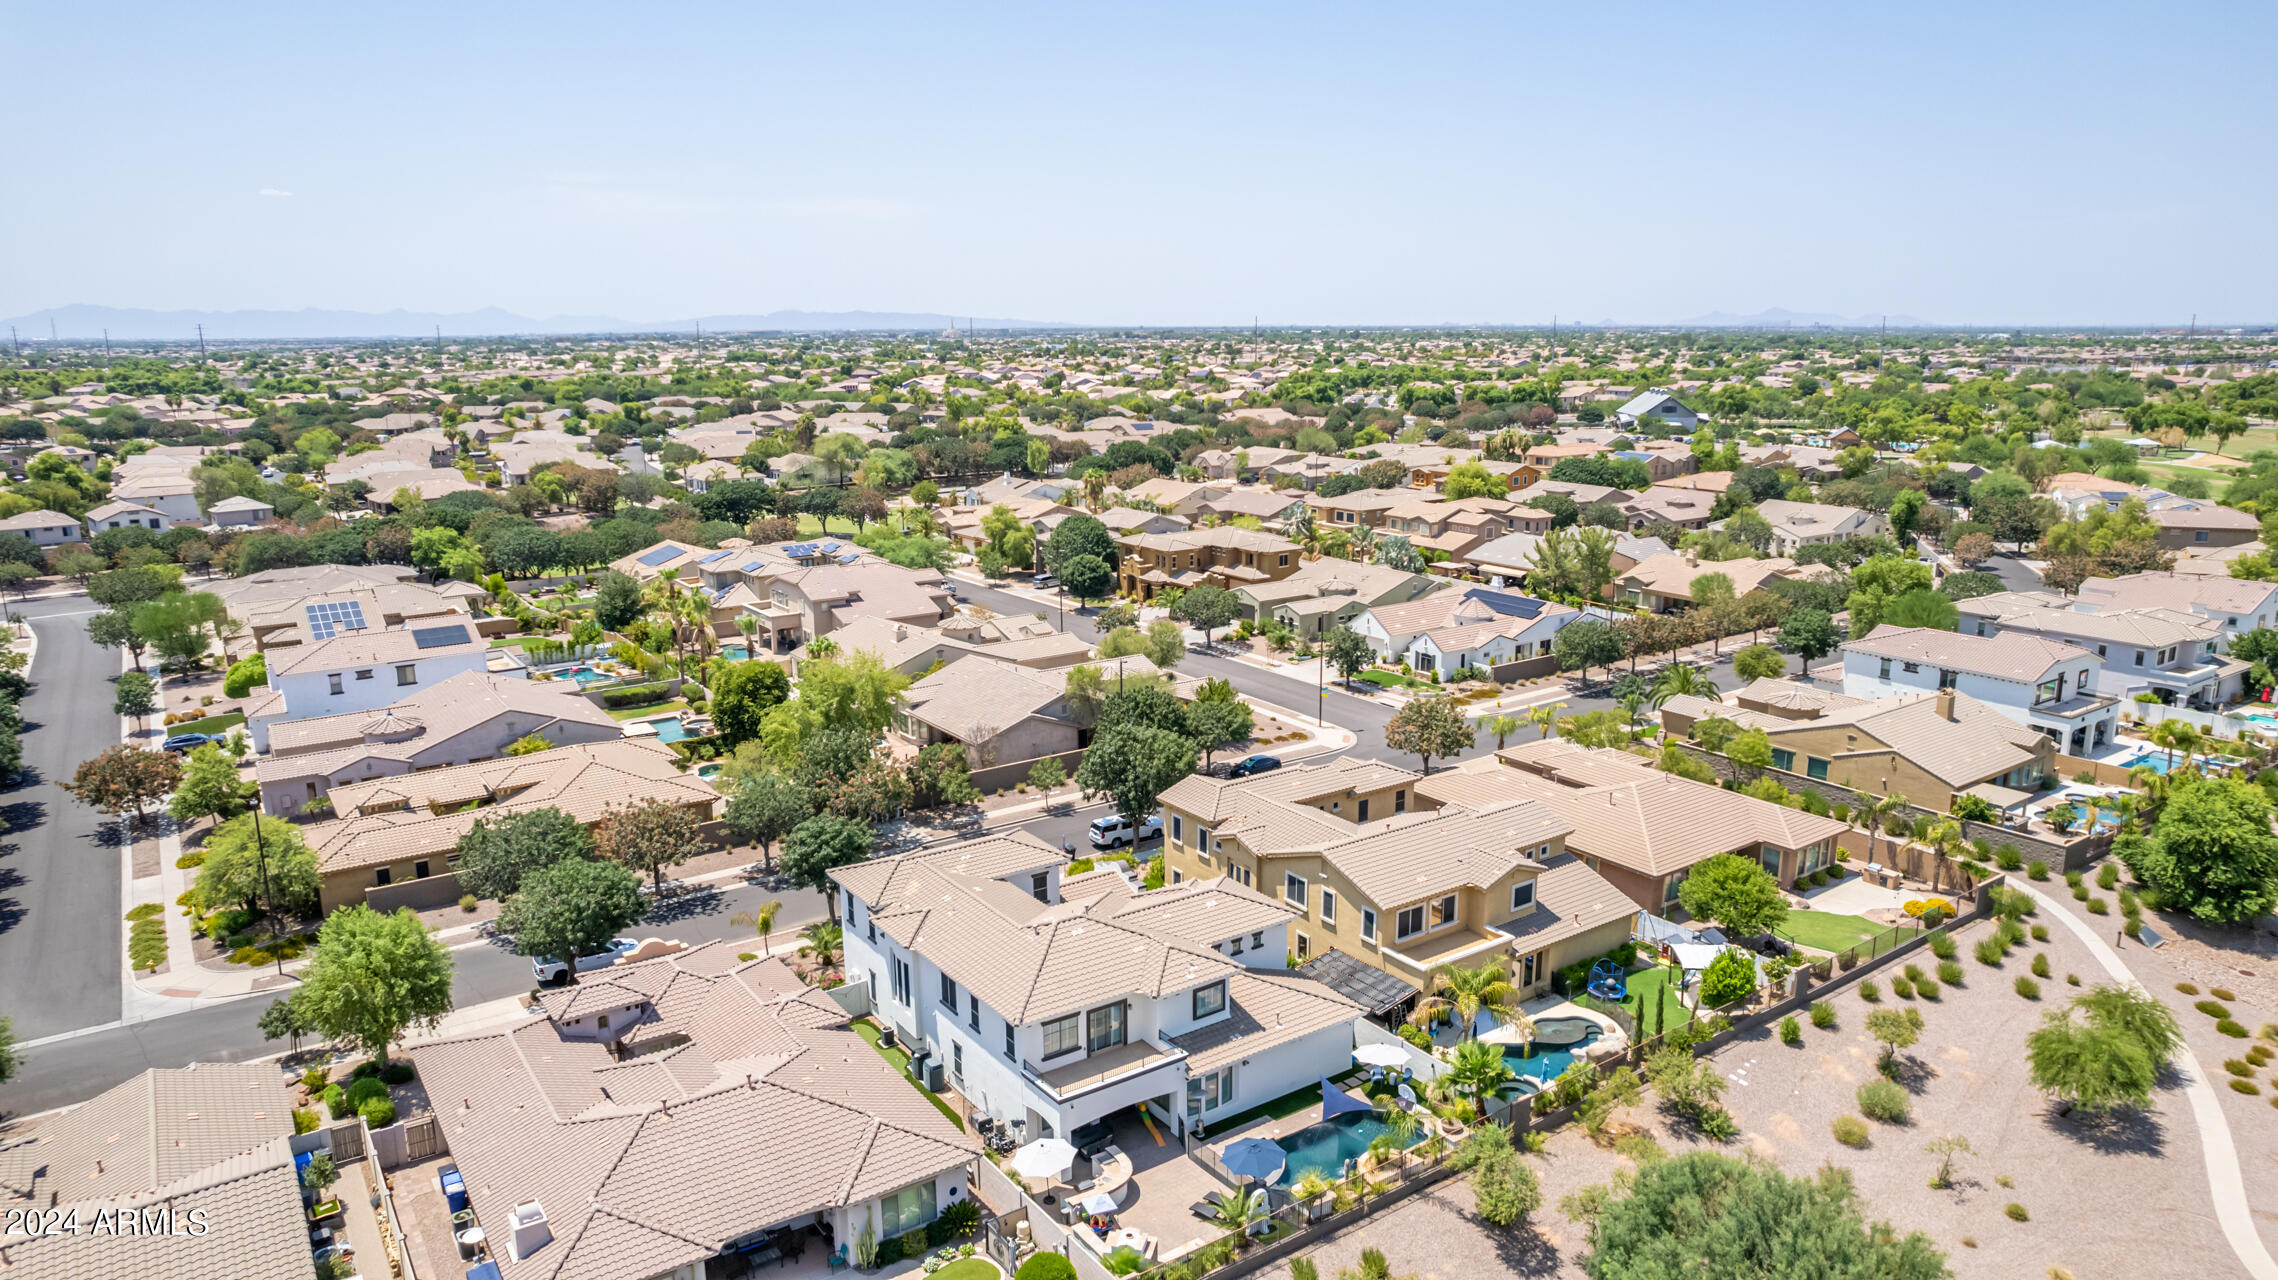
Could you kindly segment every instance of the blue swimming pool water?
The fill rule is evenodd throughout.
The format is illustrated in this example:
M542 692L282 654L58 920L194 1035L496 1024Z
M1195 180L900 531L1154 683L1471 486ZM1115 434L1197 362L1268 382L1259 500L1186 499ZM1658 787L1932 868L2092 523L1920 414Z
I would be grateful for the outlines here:
M683 741L700 735L690 732L679 718L668 718L650 722L656 726L656 736L660 742L669 743Z
M616 677L608 673L588 667L580 667L568 673L571 678L582 686L613 681Z
M1513 1092L1535 1092L1557 1078L1576 1060L1586 1060L1588 1048L1600 1038L1601 1029L1590 1019L1549 1019L1537 1024L1537 1037L1530 1047L1508 1044L1503 1047L1504 1061L1517 1078L1509 1088Z
M2162 775L2167 774L2172 766L2181 764L2182 757L2179 753L2171 763L2168 752L2158 749L2145 749L2120 763L2122 768L2145 766ZM2203 771L2214 772L2234 767L2239 763L2234 757L2218 756L2195 756L2194 761Z
M1273 1185L1287 1187L1296 1183L1312 1172L1331 1179L1341 1176L1346 1162L1365 1154L1372 1142L1388 1128L1376 1112L1348 1112L1274 1140L1287 1152L1285 1167ZM1420 1129L1408 1145L1422 1141L1424 1134Z
M721 646L720 657L730 661L745 661L751 656L749 647L741 643L734 643Z

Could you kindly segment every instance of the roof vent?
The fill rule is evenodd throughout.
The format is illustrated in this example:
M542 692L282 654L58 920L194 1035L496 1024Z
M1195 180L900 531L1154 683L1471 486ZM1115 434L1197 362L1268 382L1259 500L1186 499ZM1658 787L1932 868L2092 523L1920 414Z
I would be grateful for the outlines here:
M553 1239L542 1204L537 1200L513 1206L508 1216L509 1238L508 1244L510 1257L518 1262L527 1259Z

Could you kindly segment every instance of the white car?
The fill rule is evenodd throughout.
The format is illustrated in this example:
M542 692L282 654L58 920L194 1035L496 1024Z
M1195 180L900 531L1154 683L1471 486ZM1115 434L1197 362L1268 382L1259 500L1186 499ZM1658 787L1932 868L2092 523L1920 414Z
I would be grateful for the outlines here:
M1094 820L1089 829L1090 844L1095 848L1111 848L1123 845L1132 845L1157 838L1162 834L1162 819L1158 816L1148 816L1135 829L1129 821L1116 814Z
M583 973L611 966L622 956L630 953L638 947L638 939L620 937L610 941L603 951L578 958L575 963L576 972ZM542 985L568 979L571 968L555 958L537 957L532 960L533 971L537 982Z

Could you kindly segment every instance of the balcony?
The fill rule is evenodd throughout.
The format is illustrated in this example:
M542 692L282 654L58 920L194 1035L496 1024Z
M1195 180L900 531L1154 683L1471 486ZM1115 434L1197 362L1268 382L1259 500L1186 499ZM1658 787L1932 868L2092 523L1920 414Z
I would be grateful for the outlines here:
M2033 703L2030 708L2031 714L2062 720L2074 720L2108 708L2117 702L2116 697L2075 694L2061 700L2053 700Z
M1026 1061L1022 1063L1023 1074L1059 1102L1065 1103L1083 1095L1134 1078L1187 1057L1184 1050L1166 1047L1141 1039L1092 1053L1077 1061L1048 1071Z
M1382 951L1385 956L1421 974L1427 974L1440 965L1461 965L1509 947L1512 936L1491 927L1456 927L1418 936L1396 945L1386 945Z

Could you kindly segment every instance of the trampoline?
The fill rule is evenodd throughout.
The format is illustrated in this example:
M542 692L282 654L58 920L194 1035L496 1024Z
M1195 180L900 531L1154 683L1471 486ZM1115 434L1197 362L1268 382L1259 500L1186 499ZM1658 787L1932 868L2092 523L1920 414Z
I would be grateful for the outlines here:
M1618 1002L1626 999L1626 970L1611 959L1600 959L1591 968L1587 985L1588 993L1602 1000Z

